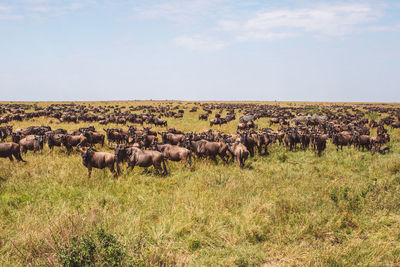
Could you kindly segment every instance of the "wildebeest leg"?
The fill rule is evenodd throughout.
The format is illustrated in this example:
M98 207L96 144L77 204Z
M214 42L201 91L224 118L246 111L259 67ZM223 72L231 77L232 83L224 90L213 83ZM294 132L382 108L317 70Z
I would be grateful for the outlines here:
M188 161L187 157L183 158L182 160L186 168L189 168L190 166L188 162Z
M250 145L249 150L251 157L254 157L254 148L255 147L251 146Z
M240 168L241 166L241 162L240 155L237 155L236 157L236 161L239 166Z
M13 158L11 153L9 156L10 161L13 161Z
M131 172L135 166L135 163L128 163L128 167L129 165Z
M109 164L108 167L112 173L115 179L117 177L117 173L114 168L114 162L113 162Z
M90 178L91 177L92 167L90 166L86 167L88 168L88 178Z
M217 160L215 155L212 155L211 157L212 159L215 163L216 164L218 164Z
M268 147L266 144L264 150L264 155L269 155L268 148Z
M225 160L225 156L221 155L219 155L219 156L225 164L226 162L227 164L226 158Z
M163 158L162 161L160 164L160 166L162 162L162 172L163 176L166 176L168 174L166 166L165 161ZM161 166L160 167L161 169Z
M191 167L192 161L192 155L191 152L188 156L188 161L189 167Z
M155 171L156 175L160 174L159 173L159 170L161 170L161 164L155 163L153 163L153 164Z

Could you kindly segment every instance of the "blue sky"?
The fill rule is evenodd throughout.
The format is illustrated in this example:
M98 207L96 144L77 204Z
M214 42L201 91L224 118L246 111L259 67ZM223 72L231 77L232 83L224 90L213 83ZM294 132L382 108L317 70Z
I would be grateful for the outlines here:
M326 1L286 0L280 1L174 0L140 1L118 0L18 0L8 1L0 0L0 100L122 100L145 99L220 100L288 100L311 101L377 101L400 102L400 1Z

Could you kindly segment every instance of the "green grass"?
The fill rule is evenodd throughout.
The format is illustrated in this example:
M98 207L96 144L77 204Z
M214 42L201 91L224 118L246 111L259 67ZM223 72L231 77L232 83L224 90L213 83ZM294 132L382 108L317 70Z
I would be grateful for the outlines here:
M131 172L125 171L116 181L108 170L94 169L90 180L79 155L75 153L67 156L63 149L55 148L52 152L47 148L41 153L28 152L24 157L27 163L12 163L5 159L0 160L0 264L6 266L49 265L66 263L65 259L91 259L98 265L112 265L107 259L119 259L122 265L152 266L156 265L223 266L283 265L342 266L360 265L383 266L400 264L400 139L400 130L390 130L392 152L385 155L377 155L346 148L338 152L330 142L320 158L310 151L288 152L277 144L271 147L269 156L257 156L248 160L243 170L233 164L226 165L221 162L217 165L208 160L195 160L192 169L185 169L181 163L168 162L169 175L165 178L155 175L151 167L148 173L137 167ZM186 112L184 119L169 119L169 126L188 131L201 131L209 128L208 122L197 120L198 113ZM32 121L15 123L16 128L49 123L47 118L40 118ZM222 132L235 132L237 121L221 127ZM62 123L51 127L73 129L85 125ZM269 125L264 117L256 122L261 128ZM98 237L102 230L109 243ZM105 128L121 126L108 124ZM99 131L102 126L94 124Z

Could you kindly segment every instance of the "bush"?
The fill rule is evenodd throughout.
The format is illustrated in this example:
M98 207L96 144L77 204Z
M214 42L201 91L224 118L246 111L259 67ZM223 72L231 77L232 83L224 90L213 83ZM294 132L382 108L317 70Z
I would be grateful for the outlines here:
M104 228L100 228L94 233L86 233L82 235L73 235L70 241L59 245L59 249L57 252L59 263L64 266L94 266L98 265L113 266L122 266L127 256L121 243L116 238L114 235L105 232Z

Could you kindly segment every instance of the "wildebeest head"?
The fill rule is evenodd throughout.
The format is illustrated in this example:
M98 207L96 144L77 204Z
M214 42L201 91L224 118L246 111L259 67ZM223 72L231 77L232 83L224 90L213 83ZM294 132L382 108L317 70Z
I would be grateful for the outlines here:
M82 152L81 153L83 164L86 166L89 161L90 161L92 149L90 148L88 148L88 150L87 148L85 152L83 149L80 151L84 151Z
M22 138L23 135L19 133L12 133L11 138L12 138L12 142L16 143L20 143L19 142Z
M243 132L241 135L240 142L243 144L245 144L247 139L248 134L246 133L248 132Z

